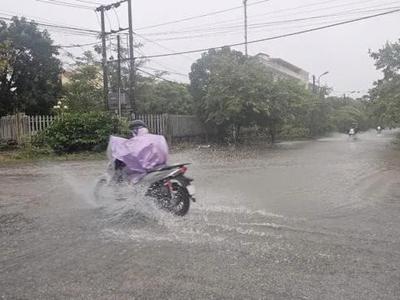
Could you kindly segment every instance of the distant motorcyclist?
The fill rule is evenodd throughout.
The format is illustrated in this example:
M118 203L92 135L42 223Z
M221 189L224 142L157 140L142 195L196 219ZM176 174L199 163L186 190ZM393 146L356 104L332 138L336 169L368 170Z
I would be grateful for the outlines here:
M377 126L377 130L376 128L378 134L380 134L382 130L381 126Z
M349 136L354 136L356 132L356 131L353 127L351 128L350 128L348 132Z
M128 139L112 136L110 138L108 150L109 158L114 162L115 170L119 170L118 176L127 176L132 183L136 183L150 171L158 167L166 164L168 157L168 146L164 136L160 135L150 134L146 124L140 120L135 120L129 124L129 128L132 134L132 138Z

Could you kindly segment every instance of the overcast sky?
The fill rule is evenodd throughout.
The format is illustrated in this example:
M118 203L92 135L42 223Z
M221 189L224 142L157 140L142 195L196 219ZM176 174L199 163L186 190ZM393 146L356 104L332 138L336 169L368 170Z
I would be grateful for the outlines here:
M284 59L304 69L311 74L318 75L329 70L329 74L321 78L321 82L334 88L336 94L357 90L366 92L381 75L375 69L372 61L368 54L368 49L376 50L382 47L386 41L397 41L400 37L400 12L368 20L314 32L249 45L249 54L254 55L260 52ZM148 28L145 27L189 17L201 15L242 6L242 0L204 0L200 1L180 0L133 0L134 30L143 37L135 38L144 44L137 55L149 55L205 48L243 42L243 10L240 8L188 21ZM248 0L249 41L325 25L383 12L400 6L400 0L277 0L264 1L256 0ZM1 0L0 16L21 15L40 21L100 30L99 20L93 10L54 5L33 0ZM152 72L156 69L171 71L169 78L186 82L191 63L199 57L200 53L153 59L147 63L145 71ZM68 45L96 42L96 36L78 36L51 30L52 36L56 44ZM107 28L118 29L118 20L121 27L127 27L127 5L121 5L119 9L108 11ZM108 4L114 1L100 0L63 0L61 1L94 7L93 2ZM81 48L67 49L77 56L83 49ZM244 51L244 46L237 46L237 50ZM66 53L63 49L61 53L64 57Z

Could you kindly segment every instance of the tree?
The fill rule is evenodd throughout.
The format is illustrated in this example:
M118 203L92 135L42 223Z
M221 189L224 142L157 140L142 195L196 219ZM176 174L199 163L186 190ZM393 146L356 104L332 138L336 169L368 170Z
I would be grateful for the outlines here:
M206 53L192 65L192 71L190 75L191 83L190 88L199 116L208 127L217 128L220 137L226 136L229 128L234 128L234 140L237 141L241 126L251 126L256 125L267 130L272 142L284 126L290 122L297 127L298 121L307 113L306 106L307 99L312 96L304 86L293 80L274 80L273 75L263 63L256 57L246 57L241 53L227 48L218 51L212 50Z
M397 43L391 43L387 42L385 46L376 52L371 52L370 55L375 61L375 67L383 72L383 78L375 82L373 89L370 90L370 97L372 104L372 114L376 116L377 120L381 125L393 127L400 123L400 39Z
M256 63L254 59L248 59L240 52L226 48L219 50L211 50L206 53L192 65L190 75L190 90L194 100L194 105L197 113L211 133L213 128L219 138L226 137L230 129L234 131L233 139L237 141L241 127L250 125L254 122L256 115L268 111L268 90L272 82L272 76L265 71L260 64Z
M139 113L154 113L159 114L163 113L180 114L191 114L193 110L193 101L186 84L170 81L162 80L154 78L140 76L137 81L136 90L137 100L138 98L137 106Z
M37 28L37 24L33 22L29 22L24 18L13 17L11 23L0 22L0 116L18 111L23 111L29 114L48 114L55 103L60 91L60 87L59 76L61 72L61 62L55 57L58 53L47 31L41 31Z
M348 97L344 98L330 97L326 100L330 102L332 108L331 117L331 122L337 131L342 132L347 132L355 123L361 129L367 129L368 127L366 119L367 117L365 108L362 102Z
M82 112L99 111L104 109L102 76L101 69L101 63L96 59L95 54L89 51L84 52L82 57L77 57L73 70L71 70L67 76L68 81L63 87L63 93L64 99L70 110L76 112Z
M262 116L264 121L259 123L267 128L272 142L274 142L276 137L282 130L285 126L290 126L304 132L306 131L307 123L306 125L307 119L304 118L311 109L312 105L312 95L305 87L294 80L282 79L273 82L270 97L268 114Z

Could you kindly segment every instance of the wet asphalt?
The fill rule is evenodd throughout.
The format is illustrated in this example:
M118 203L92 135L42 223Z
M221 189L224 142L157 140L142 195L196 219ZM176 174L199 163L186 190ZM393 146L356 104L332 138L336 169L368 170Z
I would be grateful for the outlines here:
M177 218L158 210L137 191L122 202L105 196L100 203L93 198L93 188L96 177L102 174L107 162L45 162L0 166L0 299L400 299L400 150L392 144L396 131L386 131L379 136L374 132L362 133L355 141L339 134L313 141L284 142L272 147L264 145L233 148L196 148L179 151L171 155L171 162L192 162L188 175L195 179L197 198L186 218Z

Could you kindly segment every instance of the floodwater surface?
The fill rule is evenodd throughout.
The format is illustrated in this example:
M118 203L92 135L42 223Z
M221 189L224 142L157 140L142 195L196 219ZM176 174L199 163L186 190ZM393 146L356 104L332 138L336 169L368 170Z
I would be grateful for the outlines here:
M286 142L270 147L240 147L235 149L197 148L181 151L170 156L172 162L192 162L188 175L195 179L197 198L186 217L178 218L157 210L152 203L140 196L142 191L128 192L127 201L118 201L108 196L100 203L93 198L94 181L103 171L107 162L77 162L45 163L0 167L0 297L6 299L233 299L400 299L400 152L391 144L396 132L387 131L379 135L373 132L362 133L354 140L340 134L314 141Z

